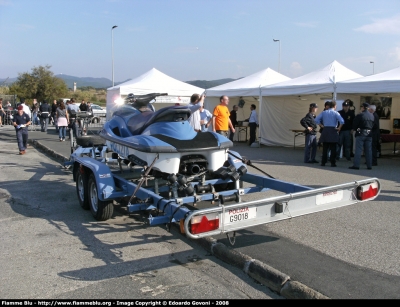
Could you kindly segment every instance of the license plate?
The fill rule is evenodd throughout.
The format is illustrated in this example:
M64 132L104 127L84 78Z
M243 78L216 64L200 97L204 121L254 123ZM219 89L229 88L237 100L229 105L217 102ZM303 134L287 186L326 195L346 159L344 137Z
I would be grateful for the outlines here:
M253 207L254 208L244 207L240 207L242 208L237 208L229 210L225 213L224 223L227 224L235 223L247 220L256 218L257 208Z
M321 205L333 202L339 201L343 199L343 190L332 190L334 191L329 191L322 194L320 194L316 195L316 205Z

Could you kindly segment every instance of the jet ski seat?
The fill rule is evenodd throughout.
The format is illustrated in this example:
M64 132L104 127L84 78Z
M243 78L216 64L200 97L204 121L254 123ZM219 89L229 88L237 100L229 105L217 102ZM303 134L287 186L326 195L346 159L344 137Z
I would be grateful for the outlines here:
M147 111L143 112L138 116L134 116L129 119L127 123L127 127L132 134L133 135L137 135L142 133L147 127L156 122L179 122L187 120L191 114L191 110L184 106L173 106L164 108L163 108L155 112Z

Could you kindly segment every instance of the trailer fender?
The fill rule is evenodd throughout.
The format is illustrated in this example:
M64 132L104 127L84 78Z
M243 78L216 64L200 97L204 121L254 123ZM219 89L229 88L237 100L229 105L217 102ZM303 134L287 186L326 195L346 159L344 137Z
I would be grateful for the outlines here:
M116 190L115 182L111 171L109 167L105 164L101 162L91 158L85 157L80 157L76 159L76 163L85 171L91 172L95 177L96 181L99 200L104 201L108 199Z

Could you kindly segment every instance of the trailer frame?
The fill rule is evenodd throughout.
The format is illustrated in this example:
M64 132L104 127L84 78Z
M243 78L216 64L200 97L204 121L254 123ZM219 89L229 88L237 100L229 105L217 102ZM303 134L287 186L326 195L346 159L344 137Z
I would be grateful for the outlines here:
M72 166L73 176L81 206L85 209L90 209L97 220L106 220L112 217L114 203L126 205L129 213L147 211L148 215L148 224L152 226L166 224L179 223L181 231L193 239L233 232L258 225L284 220L304 215L337 208L375 199L380 194L381 186L379 179L372 178L319 188L314 188L255 174L249 173L243 159L237 152L227 150L229 158L226 163L229 167L223 178L209 179L197 179L180 185L175 182L167 182L149 176L149 167L132 167L129 162L125 170L123 166L123 160L103 144L91 144L84 146L80 146L70 155L70 160L64 163L66 169ZM282 195L262 198L258 200L242 201L243 196L248 194L272 191L283 193ZM186 188L194 191L193 195L180 196L178 192ZM199 203L208 203L209 207L199 208ZM251 186L243 187L244 182Z

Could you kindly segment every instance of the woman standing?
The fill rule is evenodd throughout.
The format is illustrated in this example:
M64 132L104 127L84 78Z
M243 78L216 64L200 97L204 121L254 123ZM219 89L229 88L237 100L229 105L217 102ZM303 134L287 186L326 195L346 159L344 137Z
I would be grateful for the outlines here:
M60 102L60 106L56 109L57 125L57 126L59 130L59 136L60 142L63 141L65 141L66 134L66 130L69 121L68 114L67 110L66 110L64 102Z

